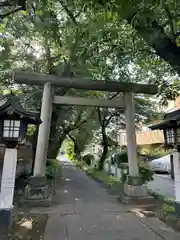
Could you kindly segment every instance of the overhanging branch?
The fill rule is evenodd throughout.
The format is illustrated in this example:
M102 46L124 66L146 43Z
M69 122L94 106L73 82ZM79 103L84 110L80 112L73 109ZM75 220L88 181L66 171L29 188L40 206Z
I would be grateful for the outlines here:
M21 10L23 10L23 7L19 7L9 12L2 14L0 14L0 18L3 19Z
M68 8L64 3L62 0L59 0L60 3L63 8L71 19L74 23L75 24L77 25L78 24L74 15Z

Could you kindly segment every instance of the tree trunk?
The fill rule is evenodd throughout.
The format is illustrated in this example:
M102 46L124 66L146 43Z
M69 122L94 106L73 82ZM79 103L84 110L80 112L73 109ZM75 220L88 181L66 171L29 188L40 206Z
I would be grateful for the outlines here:
M147 29L139 27L138 30L139 33L147 43L148 44L156 51L156 54L166 61L179 75L180 73L180 48L165 32L163 27L159 25L155 20L153 23L152 21L152 29Z
M53 107L53 110L51 124L50 135L48 149L48 155L47 153L48 158L56 158L58 153L59 149L61 146L66 136L66 134L64 131L63 133L58 131L57 128L57 127L59 123L59 113L56 111L59 111L55 108L57 107Z
M74 148L75 156L77 160L81 160L81 152L78 145L76 141L74 141Z
M66 133L62 133L64 134L61 136L57 139L58 138L53 138L49 145L48 152L48 158L56 158L58 154L58 152L62 144L66 137Z
M104 162L106 159L108 152L108 141L106 133L106 128L105 126L101 126L102 133L102 137L103 141L102 140L103 151L101 157L99 161L99 170L102 170L104 166Z
M174 39L170 38L166 33L165 31L165 27L159 24L160 23L156 20L152 20L151 14L154 15L153 13L149 12L149 14L144 14L144 18L142 18L141 15L138 19L138 5L137 5L132 1L127 0L129 1L125 1L126 6L128 6L129 11L123 11L123 7L119 13L123 18L127 20L129 24L131 24L142 37L146 43L152 47L155 51L157 55L167 62L179 75L180 73L180 48L177 44ZM135 21L133 20L136 19Z

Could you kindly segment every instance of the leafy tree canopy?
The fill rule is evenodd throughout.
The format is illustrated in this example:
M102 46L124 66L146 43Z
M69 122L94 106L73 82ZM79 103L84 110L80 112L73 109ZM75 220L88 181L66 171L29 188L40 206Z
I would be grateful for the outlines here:
M26 71L32 71L71 77L76 76L80 77L87 76L95 80L112 80L126 82L158 83L160 90L159 95L163 101L175 98L179 93L179 35L179 2L174 0L164 1L138 0L132 1L128 0L90 1L68 1L54 0L22 1L3 1L0 5L1 14L0 35L0 69L1 84L2 89L12 88L20 95L23 102L30 108L40 108L42 93L42 88L35 86L19 86L12 81L12 71L22 69ZM85 142L84 132L92 138L91 129L97 129L100 125L93 126L92 121L98 121L98 117L93 115L93 109L74 107L64 107L54 106L50 140L50 149L54 152L68 133L78 144L82 149ZM137 122L148 118L157 111L149 96L136 99ZM101 98L109 98L113 95L96 91L88 92L56 88L55 93L60 95L93 96ZM113 111L108 110L110 117Z

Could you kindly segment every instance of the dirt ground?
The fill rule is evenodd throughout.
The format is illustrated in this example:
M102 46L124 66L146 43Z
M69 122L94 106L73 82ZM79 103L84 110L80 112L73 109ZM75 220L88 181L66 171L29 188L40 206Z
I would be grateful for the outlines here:
M13 222L11 231L7 234L1 234L0 239L3 240L39 240L43 239L45 229L48 217L46 214L37 215L33 214L21 213L16 213L13 218Z

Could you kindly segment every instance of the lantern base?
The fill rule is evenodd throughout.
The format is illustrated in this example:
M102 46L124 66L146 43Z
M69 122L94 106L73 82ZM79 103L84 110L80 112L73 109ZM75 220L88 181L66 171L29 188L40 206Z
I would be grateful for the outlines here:
M13 220L12 211L12 209L0 209L0 233L7 233L11 228Z
M142 205L146 206L151 207L154 205L154 198L148 195L146 188L142 185L142 180L140 177L136 176L128 176L127 180L124 185L124 189L121 200L122 200L123 203L128 204Z
M47 182L46 177L32 177L33 178L30 178L29 183L26 187L25 190L25 200L24 198L23 202L34 206L49 206L51 205L52 195L52 188Z

